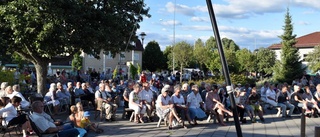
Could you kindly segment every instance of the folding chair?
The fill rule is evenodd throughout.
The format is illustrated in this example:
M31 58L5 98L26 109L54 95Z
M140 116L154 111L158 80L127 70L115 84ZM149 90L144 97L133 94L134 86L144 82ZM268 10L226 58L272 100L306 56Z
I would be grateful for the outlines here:
M27 117L29 121L34 132L40 137L59 137L58 133L41 133L41 132L34 122L33 122L31 117L29 116Z
M19 130L21 134L21 130L19 125L18 124L16 125L6 126L8 125L2 125L2 121L6 118L1 118L0 121L1 125L0 126L0 131L3 135L3 137L7 134L5 133L8 133L10 137L11 137L11 131L15 130L15 131L17 135Z

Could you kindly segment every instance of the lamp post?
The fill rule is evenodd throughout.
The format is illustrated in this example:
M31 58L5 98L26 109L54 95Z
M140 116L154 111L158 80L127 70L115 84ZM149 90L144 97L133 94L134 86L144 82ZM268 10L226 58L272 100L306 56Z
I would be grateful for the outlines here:
M146 35L145 32L141 32L140 35L142 42L142 47L144 44L144 40Z

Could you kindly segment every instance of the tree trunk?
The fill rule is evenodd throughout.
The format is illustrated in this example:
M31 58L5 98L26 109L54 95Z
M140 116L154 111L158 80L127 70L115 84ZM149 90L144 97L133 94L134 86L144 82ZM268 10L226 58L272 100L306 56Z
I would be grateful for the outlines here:
M43 96L47 91L46 86L47 78L48 64L49 63L44 61L40 61L36 63L34 63L36 71L37 83L37 92L42 94Z

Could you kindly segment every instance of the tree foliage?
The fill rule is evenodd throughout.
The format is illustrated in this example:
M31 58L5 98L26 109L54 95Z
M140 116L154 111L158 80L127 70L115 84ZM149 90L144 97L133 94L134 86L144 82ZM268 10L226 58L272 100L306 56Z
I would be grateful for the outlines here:
M155 41L150 41L145 48L144 53L143 51L142 62L143 66L142 64L144 70L146 69L152 72L156 71L164 68L162 67L166 65L166 61L164 55L161 50L159 44Z
M258 72L262 73L263 74L272 74L273 72L273 68L275 64L276 60L276 55L274 51L267 48L261 48L257 51L256 55L257 63L257 68Z
M285 24L283 27L284 32L280 37L282 40L281 45L282 43L281 52L281 60L276 63L274 70L275 74L274 75L275 80L279 81L280 82L286 82L291 83L293 79L301 77L305 69L306 68L302 66L302 62L300 59L299 53L298 49L294 46L296 43L296 35L293 35L293 30L292 19L288 8L285 17Z
M142 21L144 16L150 16L148 13L149 10L142 0L94 0L90 1L78 0L10 0L1 3L0 10L0 43L1 49L5 49L10 53L16 53L26 60L32 62L35 66L37 74L37 84L38 92L46 93L45 82L47 74L47 66L54 56L67 56L72 58L74 54L80 51L90 54L98 58L101 51L109 51L112 53L117 53L126 49L127 45L136 39L135 36L130 42L128 40L131 34L127 31L133 29L134 34L139 27L138 23Z
M184 41L180 42L179 42L174 45L173 49L175 61L178 65L180 67L180 71L183 72L183 68L189 64L192 58L193 47L191 45ZM183 79L181 78L180 78L181 81ZM182 77L182 75L180 76Z
M171 45L169 46L167 46L165 50L164 49L163 54L164 56L168 67L167 67L169 70L172 69L173 65L173 56L172 52L173 50L173 46ZM175 61L175 70L177 67L177 65Z
M255 55L248 50L249 49L243 48L245 49L238 50L236 53L236 55L237 61L239 65L238 70L239 68L239 72L250 72L255 71L255 64L257 63L256 60Z
M204 65L206 61L209 57L207 55L205 45L204 47L204 43L200 38L195 42L193 55L195 62L196 60L197 65L198 63L200 67L200 69L202 65Z
M308 63L308 68L314 73L318 71L319 69L320 71L320 46L316 46L312 52L308 53L307 57L305 59Z
M204 53L208 58L205 63L206 67L208 67L209 70L216 72L221 70L222 68L220 57L217 47L216 41L214 37L210 37L205 43L206 52ZM236 52L240 49L239 46L234 43L234 41L226 38L223 38L222 40L224 52L229 69L230 72L234 73L238 73L239 71L238 65L236 57Z
M73 69L77 70L81 70L82 68L82 60L83 60L81 56L80 57L81 52L74 54L74 56L72 62L72 69L75 70Z
M130 75L131 79L135 80L135 78L138 73L138 69L131 63L130 64Z

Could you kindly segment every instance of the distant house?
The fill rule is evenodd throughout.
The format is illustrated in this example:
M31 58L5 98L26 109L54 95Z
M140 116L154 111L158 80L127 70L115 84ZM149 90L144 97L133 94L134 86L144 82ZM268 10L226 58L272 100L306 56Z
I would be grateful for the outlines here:
M128 68L127 63L128 63L132 62L132 58L133 52L134 54L134 65L138 64L137 63L142 67L142 54L144 50L140 40L138 40L134 43L136 43L136 47L134 48L134 52L132 50L128 51L124 52L126 51L121 52L122 56L119 55L121 54L117 54L114 58L110 55L112 54L105 55L104 56L102 51L100 54L100 58L99 60L90 55L86 54L87 53L82 53L83 59L83 69L86 70L90 70L94 69L98 72L102 72L105 71L107 75L108 74L112 73L112 71L117 67L119 70L120 68L122 69L122 73L126 74L128 72Z
M320 44L320 32L315 32L313 33L312 33L296 38L297 42L294 46L295 47L299 50L300 58L301 59L304 66L305 66L309 63L305 61L305 59L309 53L313 51L315 46L319 46ZM268 48L274 51L275 51L276 55L276 59L281 60L281 48L282 44L275 44L268 47Z

